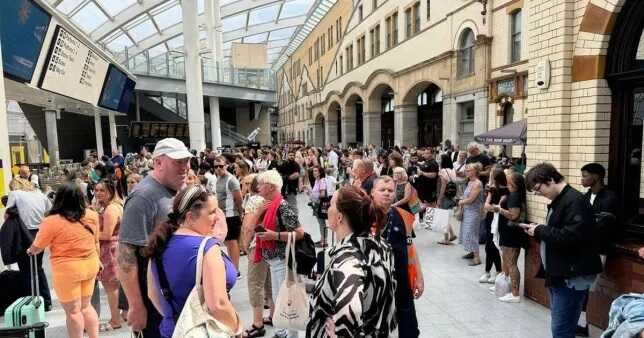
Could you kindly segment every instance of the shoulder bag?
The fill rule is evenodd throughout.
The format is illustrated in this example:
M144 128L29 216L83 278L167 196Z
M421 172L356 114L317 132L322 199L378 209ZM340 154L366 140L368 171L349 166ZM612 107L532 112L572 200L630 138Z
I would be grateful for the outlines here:
M161 292L171 306L176 322L175 328L172 337L177 338L185 337L190 338L227 338L236 336L238 333L213 317L208 311L205 300L202 282L203 264L204 249L207 242L211 237L205 237L200 244L197 256L196 268L195 285L188 297L183 308L177 318L177 312L173 304L172 294L169 290L167 278L162 268L162 264L159 259L155 259L157 267L161 287L168 290ZM219 246L215 246L211 250L218 250Z
M280 288L275 305L273 320L274 327L279 328L302 331L306 330L306 327L309 320L309 301L305 285L296 273L297 265L295 258L295 234L289 231L286 248L287 255L294 264L293 268L287 268L286 276Z

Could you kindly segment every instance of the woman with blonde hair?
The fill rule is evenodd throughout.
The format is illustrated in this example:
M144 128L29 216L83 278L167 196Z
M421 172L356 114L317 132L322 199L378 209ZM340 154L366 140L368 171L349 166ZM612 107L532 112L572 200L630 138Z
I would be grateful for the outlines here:
M393 168L393 177L395 185L395 191L394 202L391 207L399 207L409 212L411 212L410 208L408 204L412 196L414 188L411 185L408 180L408 177L405 169L399 166Z
M479 254L479 228L481 220L481 211L482 203L481 194L483 190L481 181L479 179L479 174L482 169L481 163L473 163L467 165L465 170L466 176L469 180L462 199L459 201L458 206L463 209L463 217L461 225L461 234L462 244L467 253L463 258L473 260L468 264L471 266L481 265Z

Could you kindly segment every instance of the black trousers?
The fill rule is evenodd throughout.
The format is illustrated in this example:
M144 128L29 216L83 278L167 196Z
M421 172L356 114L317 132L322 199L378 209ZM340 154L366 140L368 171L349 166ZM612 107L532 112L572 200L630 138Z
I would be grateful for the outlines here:
M42 262L44 253L37 254L37 269L39 281L39 293L43 298L46 306L51 306L52 301L51 299L51 295L47 279L44 271L42 267ZM26 294L31 294L31 285L32 275L30 269L30 257L25 254L19 256L17 263L18 264L22 280L22 284L25 288ZM34 239L38 230L30 230L31 233Z
M492 265L494 265L497 273L502 271L501 258L499 251L493 241L493 236L490 231L488 231L485 246L486 258L486 262L485 271L490 272L492 268Z
M420 336L413 295L409 282L407 274L406 262L401 265L397 258L396 270L395 277L396 275L397 286L395 292L395 299L396 315L398 322L398 332L400 338L416 338Z

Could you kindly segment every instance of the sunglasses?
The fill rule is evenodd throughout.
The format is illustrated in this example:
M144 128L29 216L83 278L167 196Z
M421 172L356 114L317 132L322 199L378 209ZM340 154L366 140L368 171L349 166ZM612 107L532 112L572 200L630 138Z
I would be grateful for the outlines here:
M224 165L214 165L214 167L215 169L220 168L224 168Z

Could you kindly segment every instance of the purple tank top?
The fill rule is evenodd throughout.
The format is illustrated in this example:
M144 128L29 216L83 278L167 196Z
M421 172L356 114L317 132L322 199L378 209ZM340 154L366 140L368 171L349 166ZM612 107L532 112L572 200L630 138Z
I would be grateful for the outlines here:
M199 236L183 235L173 235L170 240L167 247L162 256L163 264L168 281L169 286L173 293L174 305L175 309L180 312L195 284L197 253L203 237ZM222 255L226 273L226 287L228 292L233 287L237 279L237 270L229 257L222 250ZM164 337L171 337L174 329L175 323L173 318L164 316L163 320L160 326L161 335ZM219 240L213 238L208 241L205 246L204 253L207 253L210 248L220 244ZM165 314L171 314L172 312L170 307L162 295L160 300ZM158 281L158 277L155 264L151 264L152 270Z

